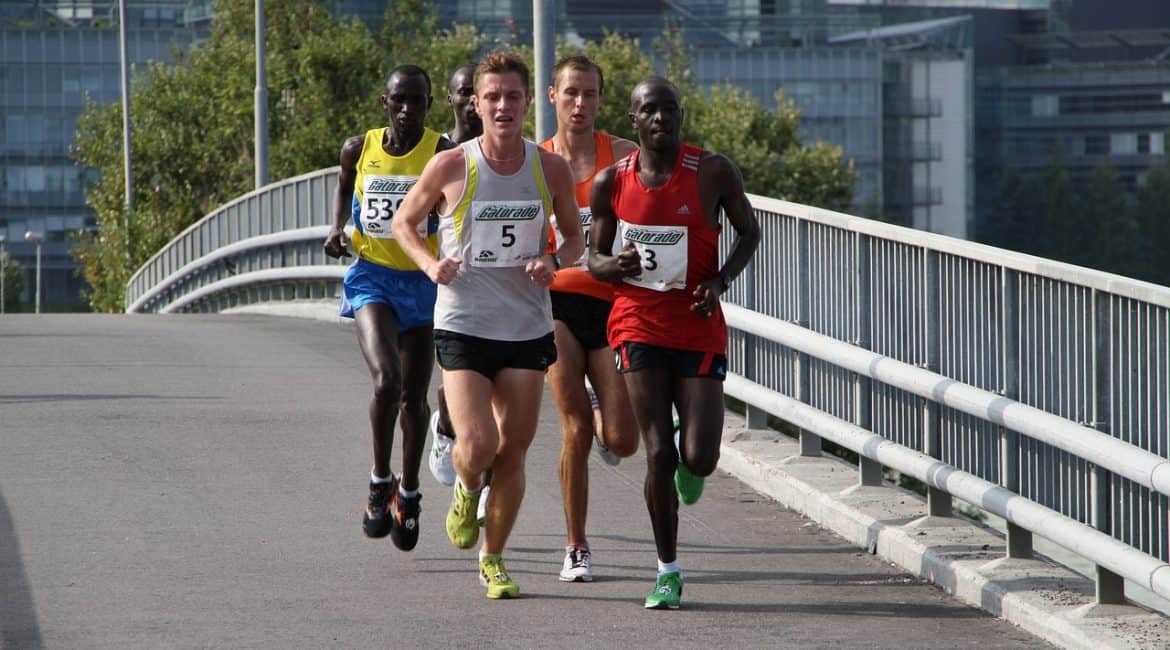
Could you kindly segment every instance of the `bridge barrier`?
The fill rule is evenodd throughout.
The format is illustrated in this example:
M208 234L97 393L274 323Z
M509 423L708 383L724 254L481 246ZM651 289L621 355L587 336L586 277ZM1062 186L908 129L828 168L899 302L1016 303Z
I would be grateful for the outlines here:
M756 257L723 298L730 330L728 394L746 403L749 424L761 426L769 413L799 426L802 455L818 455L823 437L858 453L860 485L881 485L885 466L916 478L927 486L927 515L949 516L954 496L1008 520L1007 556L1030 557L1034 532L1097 564L1097 599L1104 604L1124 601L1124 577L1170 598L1168 500L1170 484L1170 289L1084 268L770 198L750 196L764 236ZM322 254L338 168L329 168L267 186L219 208L179 235L132 276L125 293L129 312L215 311L240 304L337 296L345 265ZM734 234L727 229L720 243L725 254Z

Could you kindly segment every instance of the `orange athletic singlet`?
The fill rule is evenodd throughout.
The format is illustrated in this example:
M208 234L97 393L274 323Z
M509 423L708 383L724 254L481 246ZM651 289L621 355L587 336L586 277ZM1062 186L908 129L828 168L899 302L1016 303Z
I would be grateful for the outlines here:
M611 303L615 297L613 285L595 280L588 272L587 263L589 252L589 232L592 221L592 214L589 206L590 194L594 178L598 172L614 163L611 135L601 131L594 131L595 149L595 161L593 171L588 178L575 184L575 188L581 226L584 232L586 245L585 252L577 262L558 271L549 289L555 291L587 295ZM550 227L549 252L555 251L560 245L559 230ZM539 144L544 150L555 153L552 138Z
M612 193L612 208L618 220L615 242L635 244L642 260L643 274L625 278L615 289L615 298L608 324L608 338L612 348L626 342L639 342L667 348L726 354L727 332L723 314L717 303L713 314L705 318L692 311L693 293L699 283L716 275L718 271L718 241L721 228L712 226L703 212L699 191L698 172L702 149L683 143L671 176L664 185L650 190L643 185L637 171L638 150L618 162Z

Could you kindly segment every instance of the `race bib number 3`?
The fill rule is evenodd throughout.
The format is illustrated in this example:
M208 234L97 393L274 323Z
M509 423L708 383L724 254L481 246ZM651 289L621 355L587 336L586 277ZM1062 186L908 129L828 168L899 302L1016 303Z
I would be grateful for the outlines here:
M585 247L585 253L574 263L567 268L574 268L587 269L588 254L590 239L590 233L592 222L592 217L591 208L580 208L579 213L580 222L584 237ZM563 246L564 238L559 229L555 229L555 236L556 245L558 249ZM551 220L555 228L555 215Z
M641 259L642 272L640 276L624 278L624 282L656 291L666 291L685 288L686 284L688 253L688 230L686 226L652 226L631 224L626 222L620 222L620 242L633 244L637 250Z
M364 183L360 219L361 230L365 236L378 239L393 239L391 223L406 195L417 181L417 177L405 176L373 176L367 175L364 179ZM423 219L418 228L419 235L425 239L427 235L427 221Z
M471 265L481 267L509 267L522 266L543 254L546 242L545 219L543 204L540 200L530 201L498 201L472 202L470 207L471 225Z

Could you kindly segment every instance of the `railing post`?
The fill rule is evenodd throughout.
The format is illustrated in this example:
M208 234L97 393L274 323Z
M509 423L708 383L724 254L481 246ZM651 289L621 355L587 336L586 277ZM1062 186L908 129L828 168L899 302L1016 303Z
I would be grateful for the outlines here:
M1019 331L1018 272L1007 268L1001 268L1001 303L1000 307L1002 346L1001 353L1001 393L1008 399L1017 400L1019 396ZM1018 433L1005 427L999 427L1000 443L1000 485L1016 494L1020 493L1019 465L1020 449ZM1033 557L1032 532L1007 521L1007 557L1024 559Z
M1093 413L1093 422L1096 428L1105 433L1110 433L1112 385L1112 363L1110 341L1112 334L1109 295L1093 290L1092 334L1094 341L1094 389L1092 393L1096 396ZM1092 526L1104 533L1112 535L1112 479L1110 471L1093 465L1090 486L1092 513ZM1125 604L1124 581L1121 576L1097 564L1096 571L1096 599L1099 604Z
M756 336L744 332L743 350L744 356L744 376L750 380L757 381L756 370ZM754 264L749 263L742 274L742 281L744 288L743 306L747 309L756 310L755 291L756 276ZM764 410L747 403L745 411L747 426L753 429L765 429L768 425L768 413Z
M925 254L924 293L923 297L926 362L926 367L929 371L938 373L940 366L940 263L938 251L926 250ZM931 400L922 399L924 453L931 457L941 459L941 421L939 404ZM952 502L951 495L934 487L927 486L927 512L929 516L952 516Z
M810 324L810 249L808 222L803 219L797 219L797 308L797 324L807 328ZM810 362L807 354L798 352L795 362L795 398L807 404L810 399ZM799 442L801 456L821 456L821 437L801 428Z
M858 234L854 240L855 249L854 260L855 267L854 284L856 305L855 316L856 346L869 350L871 343L870 247L870 236ZM854 372L853 385L854 423L865 430L870 430L872 425L871 406L871 379ZM863 486L881 486L883 482L883 466L875 460L862 456L859 459L859 483Z

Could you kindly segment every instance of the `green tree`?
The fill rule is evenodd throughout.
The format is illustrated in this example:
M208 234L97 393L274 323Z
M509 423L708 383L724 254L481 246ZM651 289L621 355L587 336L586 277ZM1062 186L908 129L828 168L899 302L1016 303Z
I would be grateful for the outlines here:
M22 265L11 257L12 256L6 249L0 256L0 261L2 261L4 277L4 306L5 312L10 313L21 310L20 296L23 291L25 271Z
M426 70L431 79L434 104L427 117L426 126L443 133L451 127L453 118L446 100L448 82L453 71L461 65L475 63L486 42L474 26L458 25L448 30L438 30L437 4L432 0L396 0L387 8L379 40L387 59L386 71L403 64L414 64ZM374 125L384 125L385 118L381 117Z
M1081 231L1072 260L1078 264L1118 273L1133 273L1136 250L1135 227L1132 214L1127 205L1124 190L1114 169L1110 166L1104 165L1092 170L1083 182L1078 209L1081 214L1076 225Z
M117 311L123 309L123 288L131 273L169 240L207 212L253 188L254 3L249 0L219 0L209 38L185 55L176 52L174 64L153 63L135 73L132 95L135 212L128 219L123 203L120 103L103 106L90 103L79 119L74 151L77 162L98 169L99 181L87 189L87 201L97 212L98 232L77 238L74 249L90 288L87 298L96 311ZM322 1L267 0L267 83L269 90L270 178L280 179L336 164L341 141L380 119L378 84L370 81L382 77L381 52L375 40L358 20L334 18Z
M1170 285L1170 256L1166 255L1170 247L1170 163L1162 163L1150 167L1147 172L1145 182L1137 191L1134 213L1137 237L1140 242L1138 257L1140 261L1135 271L1135 276L1159 284Z
M1038 253L1047 257L1064 261L1070 261L1076 257L1076 252L1082 233L1076 229L1076 221L1078 201L1071 178L1066 165L1063 149L1057 146L1053 151L1048 164L1042 174L1042 204L1040 238Z

